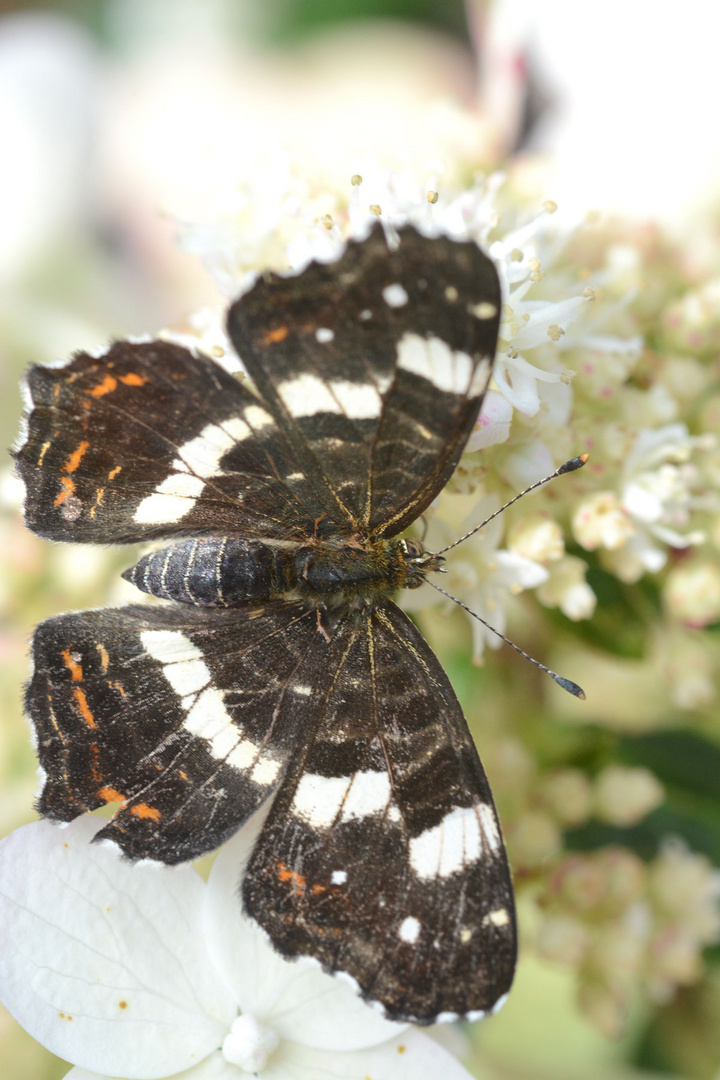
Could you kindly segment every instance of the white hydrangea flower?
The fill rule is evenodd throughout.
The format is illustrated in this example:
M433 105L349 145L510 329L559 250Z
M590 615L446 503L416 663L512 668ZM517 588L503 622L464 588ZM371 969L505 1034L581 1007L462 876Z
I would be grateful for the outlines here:
M693 490L697 480L697 469L690 460L694 449L704 446L707 440L690 436L685 423L673 423L652 430L644 429L638 432L623 462L616 493L612 491L597 492L582 501L576 509L573 524L574 536L586 550L603 549L603 563L624 582L634 582L645 572L657 572L666 564L668 548L683 548L703 542L704 534L697 530L685 533L678 530L687 525L696 501Z
M0 841L0 998L17 1021L52 1052L75 1064L67 1080L181 1077L185 1080L237 1080L248 1073L265 1080L372 1077L376 1080L469 1080L469 1074L450 1054L427 1035L387 1020L364 1004L346 984L328 976L310 961L285 962L270 946L262 932L242 915L237 891L240 868L249 851L252 827L241 830L220 852L206 885L192 867L168 868L147 862L130 865L111 844L94 846L89 841L103 822L87 815L64 827L36 821Z
M492 630L474 618L470 618L473 640L473 660L480 663L486 646L496 650L503 644L498 634L505 633L507 622L506 608L509 598L527 589L536 587L548 579L548 571L544 566L521 554L500 547L503 535L503 524L500 517L496 517L461 545L462 555L455 554L447 563L448 575L443 581L443 588L462 599L464 604L489 624ZM489 494L478 501L457 532L438 516L431 523L425 540L429 550L438 550L471 530L500 507L500 501ZM403 606L409 610L420 610L436 601L435 595L430 588L403 595Z

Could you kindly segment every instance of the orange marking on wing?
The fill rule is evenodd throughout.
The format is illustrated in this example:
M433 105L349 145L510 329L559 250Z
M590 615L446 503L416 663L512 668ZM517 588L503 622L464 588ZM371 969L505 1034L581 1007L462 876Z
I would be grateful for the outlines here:
M187 773L183 770L178 770L178 774L183 780L188 781L188 777Z
M99 764L100 751L98 745L92 741L89 746L91 758L91 771L94 782L102 783L102 771Z
M69 474L75 471L78 467L82 458L91 444L88 440L83 440L68 458L63 467L63 471Z
M94 518L96 510L99 506L102 500L104 493L104 488L98 488L96 492L96 499L95 504L91 507L90 512L90 517Z
M118 475L122 468L122 466L118 465L111 470L108 474L108 480L112 480Z
M105 801L106 803L115 802L119 803L123 805L127 802L126 797L115 789L109 786L104 786L96 792L97 796Z
M74 493L75 489L74 481L69 477L61 477L60 480L63 490L60 491L53 504L54 508L59 507L68 497Z
M77 687L73 691L73 695L77 702L81 714L88 727L93 728L97 727L94 717L87 702L85 694L81 688Z
M69 648L61 652L64 664L71 674L72 681L76 682L82 680L83 676L82 666L74 660L70 653Z
M43 445L37 463L38 466L42 466L45 455L47 451L51 445L51 441L46 441Z
M139 803L129 807L129 809L132 814L143 820L150 820L159 821L162 816L160 809L152 807L145 803Z
M289 881L293 883L296 895L303 895L306 887L306 878L302 875L292 870L282 862L277 863L278 875L278 880L283 883Z
M126 697L126 693L122 684L118 681L108 681L108 687L115 690L124 698Z
M101 664L104 672L108 671L109 661L109 656L107 651L104 646L100 643L96 643L96 648L100 656Z
M117 388L117 379L108 372L102 382L88 391L90 395L97 398L113 391Z
M272 344L281 342L288 336L289 330L287 326L283 325L269 331L262 339L262 344Z
M130 386L141 386L148 382L147 378L132 372L131 372L123 376L119 376L119 381L125 385Z
M323 885L319 884L313 885L311 890L313 894L317 895L326 891L327 891L327 887Z

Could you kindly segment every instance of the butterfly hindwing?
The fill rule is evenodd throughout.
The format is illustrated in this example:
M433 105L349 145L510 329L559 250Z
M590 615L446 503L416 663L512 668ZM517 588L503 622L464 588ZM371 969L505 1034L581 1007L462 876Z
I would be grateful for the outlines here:
M496 270L476 244L423 235L410 226L400 230L398 250L390 250L380 225L365 240L349 243L338 263L312 263L298 276L268 275L229 309L228 330L238 352L278 425L286 432L299 462L318 490L325 488L352 529L395 535L417 518L449 479L475 422L490 374L500 315L500 291Z
M33 673L26 699L46 780L38 802L42 814L64 821L109 802L122 804L100 837L113 839L132 858L148 857L170 863L187 860L219 845L240 826L280 781L288 758L308 724L309 689L324 670L323 639L318 633L315 613L297 604L276 602L265 608L260 603L230 612L197 610L192 606L154 607L140 606L59 616L40 624L33 639Z
M515 962L516 936L512 883L491 793L459 705L448 680L422 636L395 605L388 604L356 621L353 617L333 645L334 678L321 709L322 719L312 740L293 757L249 865L244 884L244 905L285 955L312 955L330 970L348 973L368 1000L381 1002L389 1018L429 1023L442 1014L478 1015L494 1008L510 986Z

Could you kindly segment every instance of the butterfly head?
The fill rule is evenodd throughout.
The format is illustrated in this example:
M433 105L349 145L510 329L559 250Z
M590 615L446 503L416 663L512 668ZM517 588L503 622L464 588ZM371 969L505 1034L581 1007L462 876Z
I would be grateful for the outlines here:
M426 551L422 543L418 539L410 537L398 541L398 553L404 566L405 576L401 587L412 589L420 587L425 581L428 574L435 571L443 571L445 560L443 556Z

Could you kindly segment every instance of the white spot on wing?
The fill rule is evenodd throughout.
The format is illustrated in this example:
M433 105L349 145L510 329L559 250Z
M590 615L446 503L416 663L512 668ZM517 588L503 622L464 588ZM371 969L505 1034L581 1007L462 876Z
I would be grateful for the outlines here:
M261 785L268 785L273 783L277 777L281 767L279 762L265 756L259 760L252 770L250 775L252 780Z
M173 464L176 469L185 469L205 478L209 478L217 474L221 457L239 441L250 436L250 429L243 419L233 418L222 425L216 424L207 425L199 435L179 447L178 458Z
M382 400L374 384L370 383L360 384L342 380L335 380L330 384L333 395L340 404L342 412L352 419L372 419L379 416L382 406Z
M302 818L314 827L328 827L334 822L342 805L351 782L351 777L325 777L319 774L305 773L297 787L291 808L294 815Z
M291 810L294 815L301 817L314 827L330 827L340 815L340 821L355 820L381 812L386 808L390 797L390 782L386 771L368 771L356 773L353 777L325 777L318 774L306 773L301 779L295 794Z
M342 809L342 820L345 821L365 817L384 810L389 802L391 792L389 777L387 771L364 771L355 774Z
M320 327L315 332L316 341L321 344L328 343L334 340L335 334L330 328Z
M200 692L210 681L210 672L203 660L191 660L180 663L167 664L163 669L163 673L175 692L182 697Z
M205 740L207 749L212 757L236 769L245 770L252 766L251 778L260 785L272 784L279 772L282 765L264 753L259 759L261 748L249 739L241 739L242 733L225 707L222 692L211 685L211 675L199 649L182 632L144 630L140 635L143 647L148 654L163 665L163 674L172 688L181 698L181 705L186 714L182 728L192 735Z
M346 380L334 380L328 383L314 375L306 372L294 379L284 381L277 386L278 393L293 417L298 418L324 413L343 414L352 419L376 418L381 411L382 401L376 385L372 383L356 383Z
M160 631L146 630L141 632L140 637L143 648L155 659L164 664L168 664L184 662L191 660L202 659L202 652L182 632L164 630Z
M484 358L479 362L471 381L468 390L468 395L471 397L480 395L485 389L490 378L492 370L492 360L488 358Z
M258 405L250 405L244 411L244 416L247 423L255 432L273 424L272 416L263 408Z
M173 472L158 487L154 493L142 500L135 512L134 519L137 523L158 524L178 521L192 510L204 487L204 481L219 474L221 458L237 443L249 437L252 433L248 423L240 417L231 417L219 424L208 424L199 434L179 447L177 456L172 463ZM269 414L255 406L246 409L246 414L255 409L269 418Z
M347 880L347 873L342 870L336 870L332 872L330 880L331 884L340 885L344 884Z
M434 336L424 337L415 333L407 332L398 343L398 366L429 381L438 389L444 392L466 395L470 391L473 376L474 365L470 356L462 351L455 351L445 342Z
M455 809L447 814L441 822L411 840L410 845L410 860L413 870L421 878L445 877L462 870L466 865L479 859L484 843L494 852L499 848L500 836L493 809L484 803L472 807Z
M341 413L342 409L339 403L331 393L326 382L311 373L306 372L296 378L287 380L278 384L277 389L278 394L292 416L297 417L311 416L322 412Z
M394 283L385 287L382 291L383 300L391 307L401 307L408 303L409 297L404 287L398 283Z
M510 916L507 909L499 908L488 913L482 920L484 925L492 925L499 928L509 925L510 921Z
M483 838L490 849L496 853L500 851L502 843L501 836L495 812L493 808L488 804L480 803L476 807L480 820L481 829Z
M155 492L141 501L134 514L134 521L144 524L160 524L176 522L191 511L204 487L204 480L187 472L176 472L167 477L158 487Z
M412 916L409 916L404 919L399 928L398 932L399 936L404 942L411 944L417 942L421 928L420 922Z

